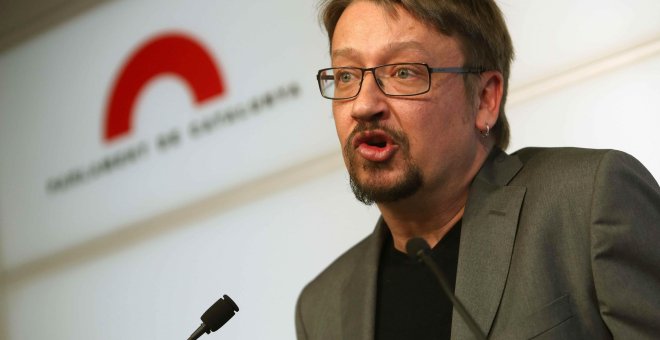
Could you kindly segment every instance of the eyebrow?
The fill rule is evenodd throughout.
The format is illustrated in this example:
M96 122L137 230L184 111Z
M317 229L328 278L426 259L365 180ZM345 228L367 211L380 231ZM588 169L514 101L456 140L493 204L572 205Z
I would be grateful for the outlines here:
M340 49L336 50L331 51L331 58L342 57L354 57L358 55L359 54L356 49L349 47Z
M427 51L424 47L425 45L419 42L415 41L403 41L401 42L394 42L389 44L387 49L387 53L391 55L403 51L408 50L412 50L423 53L424 55L428 55ZM351 47L341 48L342 49L333 50L331 53L331 58L344 57L357 57L360 53L354 48Z
M415 50L419 52L421 52L425 54L428 54L427 50L425 49L425 45L419 42L415 41L405 41L401 42L389 43L389 52L392 53L399 52L405 50Z

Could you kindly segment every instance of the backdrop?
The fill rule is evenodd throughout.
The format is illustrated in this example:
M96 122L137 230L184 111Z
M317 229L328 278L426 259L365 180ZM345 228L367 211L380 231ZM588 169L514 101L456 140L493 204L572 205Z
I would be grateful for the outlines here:
M378 209L357 204L350 192L334 131L330 102L320 97L314 77L317 69L329 66L327 39L317 20L316 3L308 0L256 1L169 0L107 1L0 54L0 264L2 268L2 339L184 339L199 325L202 312L225 293L240 306L239 314L210 339L294 339L294 305L301 288L344 250L371 232L378 215ZM512 130L511 151L527 146L573 146L622 149L634 155L648 167L657 179L660 175L659 141L660 109L656 103L660 80L660 2L653 0L554 1L500 0L516 47L507 112Z

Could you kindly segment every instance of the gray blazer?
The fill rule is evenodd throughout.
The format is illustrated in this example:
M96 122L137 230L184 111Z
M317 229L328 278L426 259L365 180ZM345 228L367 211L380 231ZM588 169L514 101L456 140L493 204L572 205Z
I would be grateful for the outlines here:
M455 293L490 339L660 339L660 189L651 174L633 157L618 151L567 148L557 149L528 148L509 156L498 150L493 151L472 184L462 223ZM299 298L296 311L296 328L298 340L343 339L373 340L374 336L377 269L386 226L380 219L374 232L337 259L305 288ZM451 339L473 339L470 330L454 310Z

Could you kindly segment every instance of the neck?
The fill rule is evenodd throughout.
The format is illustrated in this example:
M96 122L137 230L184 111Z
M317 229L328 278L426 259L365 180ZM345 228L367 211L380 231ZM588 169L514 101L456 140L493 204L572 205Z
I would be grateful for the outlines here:
M412 196L395 202L378 203L379 209L392 234L395 248L400 251L405 253L406 244L411 238L418 237L424 238L432 248L441 240L462 217L468 198L470 184L487 158L490 148L484 146L480 153L475 159L472 166L465 172L466 176L461 179L456 179L432 189L423 189Z
M410 198L400 202L377 204L392 234L395 248L403 253L409 239L416 237L422 237L432 248L438 243L462 217L467 199L467 187L463 191L454 196L433 200L426 196Z

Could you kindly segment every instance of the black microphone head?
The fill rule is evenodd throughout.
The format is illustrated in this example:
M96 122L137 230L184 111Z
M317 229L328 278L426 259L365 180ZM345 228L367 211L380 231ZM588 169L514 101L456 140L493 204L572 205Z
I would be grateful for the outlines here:
M215 332L217 330L222 326L230 319L234 316L235 312L239 311L238 307L232 299L226 295L221 298L210 307L201 317L202 322L207 326L211 332Z
M406 250L409 257L414 260L421 260L421 255L425 253L430 250L428 243L422 238L418 237L414 237L409 240L406 245Z

